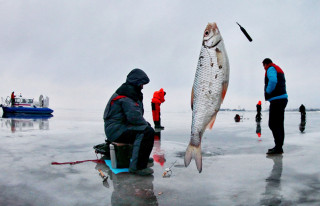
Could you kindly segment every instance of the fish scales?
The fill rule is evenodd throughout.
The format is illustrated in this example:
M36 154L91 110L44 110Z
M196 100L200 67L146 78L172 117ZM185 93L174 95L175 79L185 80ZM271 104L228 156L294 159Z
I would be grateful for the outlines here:
M189 165L192 158L195 158L197 168L201 173L202 169L201 140L204 132L207 127L211 129L214 123L217 113L219 110L227 90L229 78L229 64L227 55L224 46L223 40L215 23L209 23L205 31L203 40L194 81L191 100L192 108L193 109L192 116L191 135L190 142L185 155L185 166Z
M217 98L219 94L219 86L213 82L218 80L222 78L215 79L215 76L220 77L221 73L218 68L216 55L215 52L210 49L209 50L202 46L200 55L204 58L199 58L194 84L194 103L193 108L192 129L191 127L193 139L192 137L191 141L193 146L199 146L200 142L200 139L198 135L193 135L196 133L201 133L210 121L214 112L218 102ZM213 63L213 67L211 67L211 63ZM210 110L212 112L206 112Z

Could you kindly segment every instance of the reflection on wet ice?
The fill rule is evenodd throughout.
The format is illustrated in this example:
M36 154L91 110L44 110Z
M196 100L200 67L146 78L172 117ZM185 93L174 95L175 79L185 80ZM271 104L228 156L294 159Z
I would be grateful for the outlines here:
M54 116L52 115L42 115L22 114L9 114L5 113L2 117L1 122L2 122L1 127L5 127L10 128L10 129L12 133L30 130L30 129L49 130L49 123L48 119L49 119Z
M154 162L159 163L163 168L163 166L166 161L165 156L165 152L161 147L161 130L157 130L155 131L154 140L154 146L152 151L152 155L154 160Z
M283 156L281 155L277 155L273 156L267 156L267 158L273 160L273 167L270 174L266 179L266 184L265 191L262 195L262 198L260 202L261 204L259 205L280 205L283 200L283 197L281 193L281 178L283 167L283 161L282 163Z
M304 133L306 124L306 121L302 121L302 119L299 125L299 129L301 133Z
M256 122L256 133L259 139L260 142L262 140L260 139L261 137L261 126L260 122Z
M261 115L260 111L258 111L255 118L256 120L256 133L259 139L257 140L261 141L261 127L262 113Z
M95 168L98 171L100 168L103 172L103 173L109 177L107 181L102 180L102 184L107 188L110 189L114 188L111 197L111 205L158 205L157 197L154 193L153 186L153 182L154 178L153 175L149 176L141 176L135 175L128 173L123 173L115 174L104 164L100 164L98 163ZM113 187L109 186L112 182Z

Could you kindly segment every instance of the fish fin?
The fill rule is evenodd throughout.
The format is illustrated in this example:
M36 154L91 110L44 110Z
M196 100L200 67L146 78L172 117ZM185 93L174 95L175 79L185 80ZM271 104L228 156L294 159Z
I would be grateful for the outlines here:
M222 91L221 102L222 104L225 97L227 90L228 86L228 82L224 82L222 86Z
M191 99L191 108L193 111L193 107L194 93L194 89L192 86Z
M215 112L213 116L212 117L212 118L206 128L212 129L213 126L216 119L217 112Z
M193 157L195 159L196 165L199 172L200 174L202 170L202 160L201 145L197 146L197 147L190 144L189 144L186 151L184 159L185 167L187 167L190 163Z

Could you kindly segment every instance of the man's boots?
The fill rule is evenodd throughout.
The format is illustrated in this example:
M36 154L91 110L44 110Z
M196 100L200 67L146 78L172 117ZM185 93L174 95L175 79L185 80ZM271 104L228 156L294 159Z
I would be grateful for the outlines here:
M154 121L155 127L155 129L165 129L163 128L165 127L161 126L160 121Z

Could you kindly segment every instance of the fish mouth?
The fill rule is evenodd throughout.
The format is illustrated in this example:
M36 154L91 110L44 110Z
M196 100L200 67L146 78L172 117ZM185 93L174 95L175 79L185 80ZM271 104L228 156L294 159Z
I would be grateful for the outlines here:
M209 46L205 45L204 40L203 42L203 46L206 48L212 48L217 46L221 41L221 38L218 42L211 46ZM211 39L212 38L214 37L212 35L210 38L205 41L207 41Z

